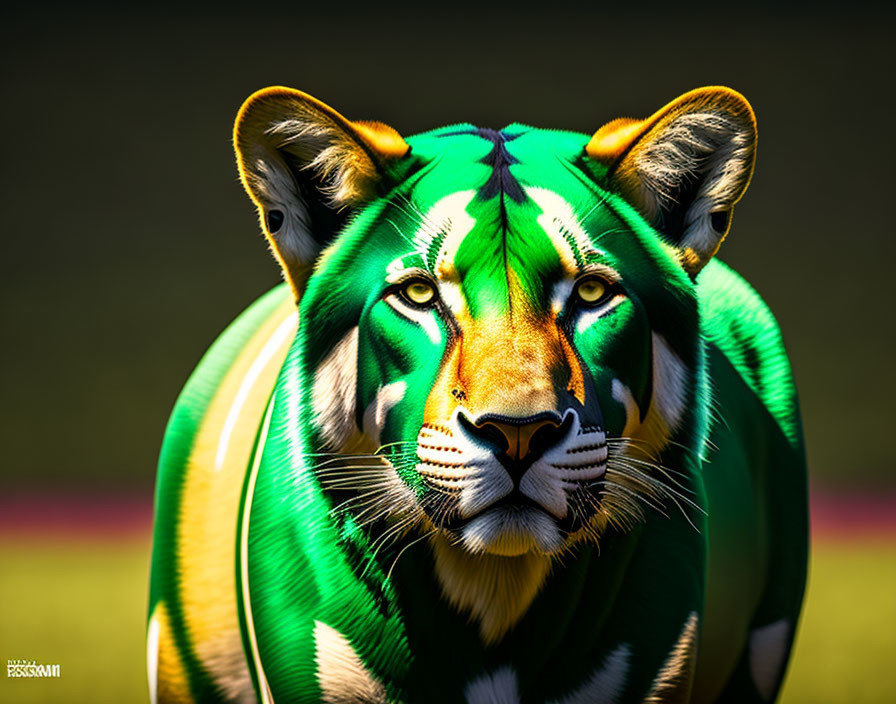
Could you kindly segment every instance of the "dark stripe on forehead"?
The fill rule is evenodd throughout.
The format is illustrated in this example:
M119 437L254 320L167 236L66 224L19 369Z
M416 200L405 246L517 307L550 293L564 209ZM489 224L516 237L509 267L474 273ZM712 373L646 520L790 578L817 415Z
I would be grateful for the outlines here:
M520 134L508 135L503 132L487 128L475 128L471 129L447 133L438 136L444 137L468 134L478 136L492 143L492 150L479 162L492 167L492 172L486 183L479 189L478 194L484 201L500 195L507 195L513 202L522 203L526 198L525 193L517 180L510 171L509 166L520 162L506 150L506 143L515 140Z

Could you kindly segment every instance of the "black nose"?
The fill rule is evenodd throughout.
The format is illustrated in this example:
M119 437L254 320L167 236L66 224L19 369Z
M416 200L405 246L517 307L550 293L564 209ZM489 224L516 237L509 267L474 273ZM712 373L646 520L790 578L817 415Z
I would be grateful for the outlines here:
M460 415L460 420L470 434L494 447L496 456L508 471L515 482L519 480L528 468L548 449L557 443L567 432L571 423L571 416L563 421L554 413L543 413L538 415L521 418L489 414L478 417L474 423Z

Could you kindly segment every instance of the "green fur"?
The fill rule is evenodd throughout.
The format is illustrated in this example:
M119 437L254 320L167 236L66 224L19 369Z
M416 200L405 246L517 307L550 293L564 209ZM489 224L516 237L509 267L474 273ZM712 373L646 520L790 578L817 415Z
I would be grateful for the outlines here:
M751 630L784 618L795 628L805 577L806 541L805 466L795 391L777 325L760 298L738 275L719 262L710 262L694 282L681 267L671 243L616 191L604 168L584 155L587 136L512 125L504 130L509 175L526 195L517 201L503 192L490 198L483 189L494 172L485 161L495 145L460 124L410 138L410 154L386 167L389 189L352 217L314 269L299 304L300 326L271 393L271 425L259 440L260 464L254 485L247 481L248 545L249 605L242 603L246 661L258 683L266 681L276 701L317 702L323 698L315 631L319 621L342 634L392 702L462 702L470 681L508 667L515 675L520 703L551 702L575 692L620 651L629 659L617 702L643 700L692 613L704 635L698 672L728 687L727 694L756 699L745 654ZM431 551L420 524L390 541L383 536L403 515L397 505L371 523L364 520L359 493L335 489L322 478L334 448L326 446L314 395L316 375L335 347L358 327L357 374L348 425L362 432L366 412L386 385L406 384L380 429L380 455L389 460L396 479L421 506L436 499L417 471L412 448L422 425L427 398L459 333L435 308L418 314L430 323L403 316L388 302L387 270L396 261L433 274L447 234L424 217L443 197L469 191L469 200L455 218L474 221L452 259L470 319L496 326L525 310L548 312L562 269L561 253L538 219L545 213L528 190L537 187L563 197L587 236L590 253L573 234L561 231L578 265L602 264L620 273L626 300L581 330L582 311L567 302L557 318L581 362L588 390L582 412L601 418L609 438L620 437L629 416L613 391L622 382L644 416L654 395L652 341L659 334L686 371L680 421L658 462L675 473L664 477L693 502L641 501L640 510L607 527L597 543L583 540L557 562L530 608L497 643L484 643L477 625L450 605L434 572ZM217 342L186 387L172 416L160 464L150 610L160 598L170 605L178 643L197 701L223 697L179 622L174 530L190 440L220 379L251 326L262 319L280 292L263 299ZM261 671L253 665L252 640L257 642Z

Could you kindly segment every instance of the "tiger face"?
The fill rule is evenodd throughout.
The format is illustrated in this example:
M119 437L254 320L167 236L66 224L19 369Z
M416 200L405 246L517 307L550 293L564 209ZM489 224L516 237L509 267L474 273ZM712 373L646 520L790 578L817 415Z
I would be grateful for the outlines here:
M303 455L335 506L362 526L377 527L381 540L425 536L436 552L437 570L450 599L475 611L456 575L505 558L544 578L551 562L584 541L596 542L608 529L627 530L648 510L687 500L688 477L660 464L663 449L675 441L695 446L704 432L697 308L692 279L718 248L752 170L756 127L744 98L726 88L703 89L687 94L644 121L615 120L591 136L512 125L499 131L459 124L406 139L381 123L352 122L305 94L278 87L259 92L247 101L237 121L235 138L243 182L259 208L262 226L299 301L300 327L293 351L299 358L294 391L301 400Z
M549 555L564 550L574 539L593 532L604 519L600 499L607 489L608 437L622 438L628 418L624 401L613 397L613 383L627 390L630 409L649 402L650 338L646 312L636 293L623 282L620 259L601 241L629 229L610 209L599 207L603 194L579 185L564 197L544 187L536 175L551 167L562 177L564 158L544 159L516 177L509 167L547 151L545 134L513 128L504 133L481 130L452 130L412 142L412 152L431 151L434 167L392 201L382 217L383 234L394 246L382 254L380 279L359 315L357 408L364 410L360 426L375 445L405 450L396 460L428 525L468 552L513 556L532 551ZM446 182L459 189L428 203L415 194ZM489 188L490 179L502 179L504 192ZM456 173L468 174L467 183L457 183Z

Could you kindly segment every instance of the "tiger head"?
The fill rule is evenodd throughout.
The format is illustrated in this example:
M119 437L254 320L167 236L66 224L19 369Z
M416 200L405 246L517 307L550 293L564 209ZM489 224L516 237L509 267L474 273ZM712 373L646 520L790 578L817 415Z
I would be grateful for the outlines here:
M687 500L689 473L663 458L670 445L700 452L707 416L694 277L717 251L752 172L756 140L753 113L741 95L722 87L690 91L645 120L615 119L590 136L513 124L499 131L459 124L405 139L383 123L353 122L308 95L286 88L269 88L251 96L237 118L235 141L242 180L259 210L263 230L299 302L300 327L294 348L298 462L309 466L316 479L360 525L376 525L385 537L426 536L435 551L437 571L448 599L482 619L484 636L495 640L530 602L553 561L581 542L596 542L609 530L626 531L651 507ZM512 571L509 582L529 584L501 617L477 595L477 580L496 583L496 563Z

